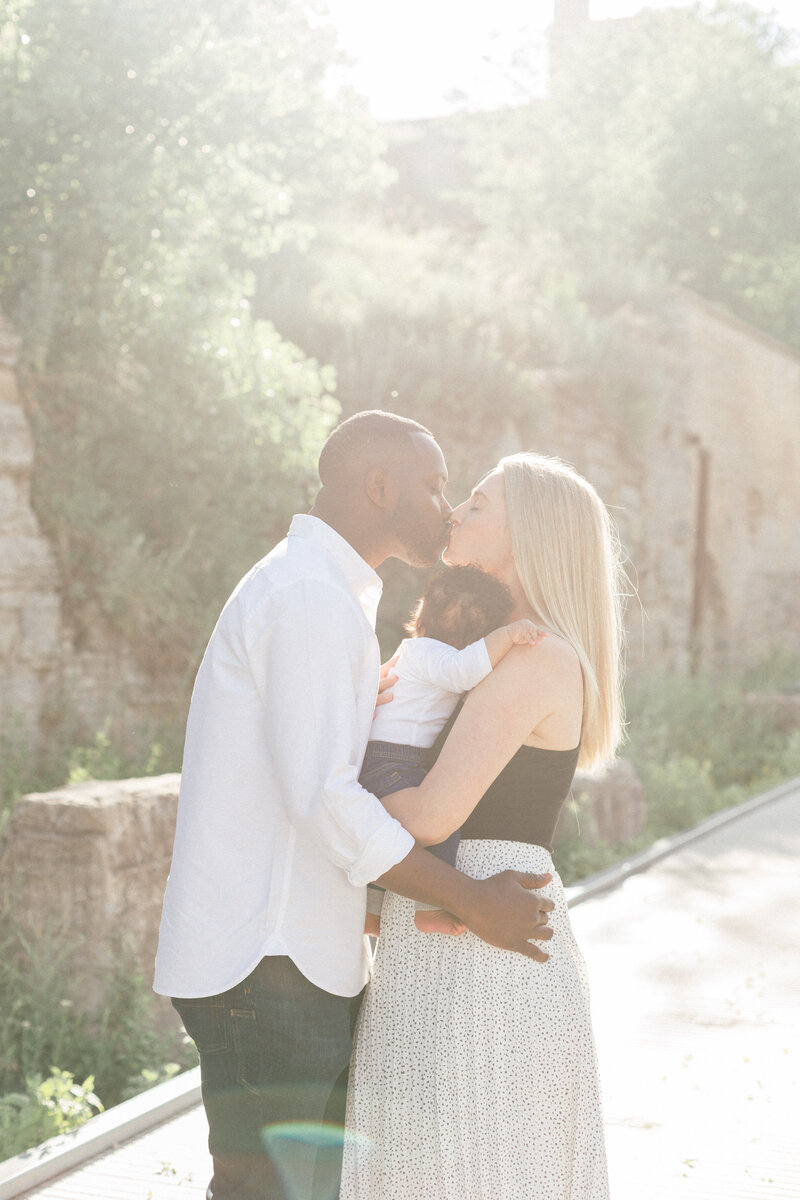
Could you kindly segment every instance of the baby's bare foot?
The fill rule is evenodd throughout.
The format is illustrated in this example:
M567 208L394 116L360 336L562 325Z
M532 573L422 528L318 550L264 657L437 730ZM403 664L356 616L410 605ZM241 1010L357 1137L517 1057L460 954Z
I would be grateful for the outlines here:
M463 934L466 930L467 926L453 914L444 910L416 910L414 920L418 930L425 933L437 933L455 936Z
M377 938L380 934L380 917L377 913L366 912L365 921L364 934Z

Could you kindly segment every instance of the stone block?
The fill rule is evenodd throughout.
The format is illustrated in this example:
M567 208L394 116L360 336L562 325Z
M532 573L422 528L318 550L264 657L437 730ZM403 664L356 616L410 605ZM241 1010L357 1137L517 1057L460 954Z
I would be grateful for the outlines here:
M27 478L10 474L0 474L0 535L36 536L39 530L30 505L30 487Z
M582 835L592 842L617 842L630 840L643 834L646 826L647 812L643 788L630 760L619 758L599 776L578 770L573 783L572 798L578 804L581 815ZM564 820L559 824L559 834L564 833Z
M32 535L6 536L0 536L0 590L57 591L60 582L53 552L46 540L39 536Z
M51 665L57 654L61 635L61 609L58 595L51 593L40 593L27 596L20 615L21 632L22 638L20 650L21 657L26 661L45 666Z
M753 712L766 719L773 725L777 732L784 733L800 732L800 684L798 690L793 692L765 694L753 693L747 695L746 700L748 706Z
M101 1003L113 964L124 949L147 982L151 981L164 888L169 868L177 805L179 775L166 775L142 779L83 783L20 798L0 841L0 906L31 930L56 939L67 950L72 1002L89 1012Z
M34 455L33 439L25 413L17 403L2 402L3 396L8 396L8 388L0 392L0 470L16 473L29 473L32 468ZM7 372L0 366L0 377Z
M7 659L17 653L20 639L20 622L18 609L2 606L0 610L0 660Z

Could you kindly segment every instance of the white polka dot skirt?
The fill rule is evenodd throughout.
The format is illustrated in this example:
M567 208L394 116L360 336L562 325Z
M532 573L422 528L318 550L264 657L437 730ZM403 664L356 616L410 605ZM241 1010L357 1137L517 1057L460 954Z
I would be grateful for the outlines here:
M609 1200L600 1094L584 963L572 933L563 889L548 853L541 847L508 841L466 840L459 846L458 868L479 879L509 868L555 875L543 893L555 901L548 963L540 963L488 945L469 932L460 937L420 933L413 925L414 902L387 892L373 975L360 1014L351 1067L341 1200Z

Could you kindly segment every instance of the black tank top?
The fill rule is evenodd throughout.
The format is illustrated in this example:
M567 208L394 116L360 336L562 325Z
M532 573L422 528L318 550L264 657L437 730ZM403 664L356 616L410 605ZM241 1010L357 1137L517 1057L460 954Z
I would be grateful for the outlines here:
M580 747L565 751L522 746L511 759L486 792L461 828L461 836L465 839L509 840L541 845L551 852L554 832L563 805L568 795L576 768Z

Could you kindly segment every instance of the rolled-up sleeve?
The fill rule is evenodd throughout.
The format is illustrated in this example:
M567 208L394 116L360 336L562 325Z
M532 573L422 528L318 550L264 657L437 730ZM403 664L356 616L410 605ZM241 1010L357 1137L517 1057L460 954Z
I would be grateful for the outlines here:
M485 641L481 639L460 650L432 638L409 639L404 645L404 669L410 675L425 683L430 683L451 693L461 693L470 690L489 674L492 668Z
M283 806L290 822L308 833L331 861L342 868L351 884L360 887L377 878L406 857L415 840L358 781L363 751L369 736L378 681L379 655L376 638L360 608L346 592L318 580L296 582L271 595L245 632L247 658L263 707L266 745Z

